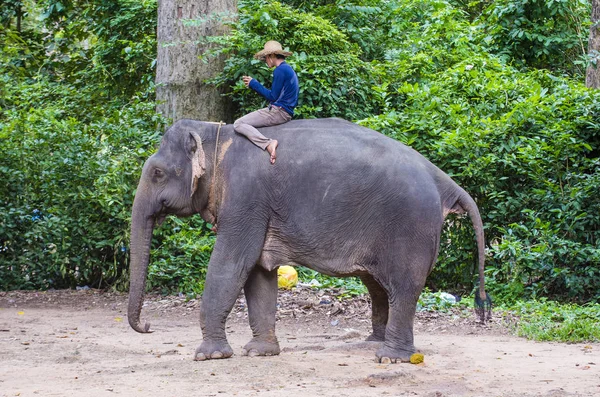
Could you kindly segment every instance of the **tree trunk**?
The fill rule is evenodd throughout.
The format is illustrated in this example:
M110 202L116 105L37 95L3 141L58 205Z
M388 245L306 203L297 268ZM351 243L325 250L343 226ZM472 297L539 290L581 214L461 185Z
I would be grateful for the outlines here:
M586 83L587 87L599 89L600 87L600 0L592 0L592 8L591 19L592 25L590 29L590 34L588 46L588 54L590 54L595 61L587 68Z
M23 13L22 8L22 4L20 1L17 5L16 16L17 20L16 25L17 23L17 32L20 33L21 33L21 25Z
M203 42L203 37L227 34L227 27L223 25L222 19L232 17L223 15L227 13L232 14L237 11L236 0L159 0L158 5L157 53L156 92L158 102L157 111L174 121L184 118L208 121L219 121L232 122L232 102L222 95L225 91L202 82L213 77L223 69L224 61L223 57L210 57L205 61L198 58L210 48L210 44ZM185 20L203 21L185 25Z

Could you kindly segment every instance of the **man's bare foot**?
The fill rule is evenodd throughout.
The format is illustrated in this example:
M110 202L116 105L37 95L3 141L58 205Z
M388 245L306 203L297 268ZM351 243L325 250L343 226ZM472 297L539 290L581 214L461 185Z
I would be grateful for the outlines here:
M271 140L271 141L267 147L266 148L266 149L270 155L270 160L271 164L274 164L276 160L276 149L278 145L278 141L276 140Z

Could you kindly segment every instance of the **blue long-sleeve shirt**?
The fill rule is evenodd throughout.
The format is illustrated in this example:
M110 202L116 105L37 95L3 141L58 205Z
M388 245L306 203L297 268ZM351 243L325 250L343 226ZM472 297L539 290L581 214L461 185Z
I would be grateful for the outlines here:
M285 62L283 62L273 70L273 81L271 90L267 89L255 79L251 79L249 86L251 88L266 99L273 105L281 107L293 116L295 107L297 106L299 89L298 77L292 67Z

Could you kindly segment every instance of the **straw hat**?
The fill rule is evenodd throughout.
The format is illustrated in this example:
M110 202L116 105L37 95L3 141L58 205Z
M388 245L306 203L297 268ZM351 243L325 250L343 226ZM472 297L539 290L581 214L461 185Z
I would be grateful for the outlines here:
M263 60L267 56L271 54L277 54L282 55L286 57L292 55L292 52L284 51L280 43L276 41L269 41L264 44L264 49L260 51L254 55L255 58Z

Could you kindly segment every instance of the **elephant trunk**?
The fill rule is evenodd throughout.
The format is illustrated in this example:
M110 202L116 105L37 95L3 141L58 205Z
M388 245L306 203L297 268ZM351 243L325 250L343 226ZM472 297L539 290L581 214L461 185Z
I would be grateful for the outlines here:
M140 315L143 303L145 289L149 262L151 239L155 220L154 216L144 209L143 201L137 194L134 201L132 213L131 235L130 248L130 281L128 311L128 320L131 327L136 331L142 333L149 333L150 324L147 323L142 326L140 322Z

